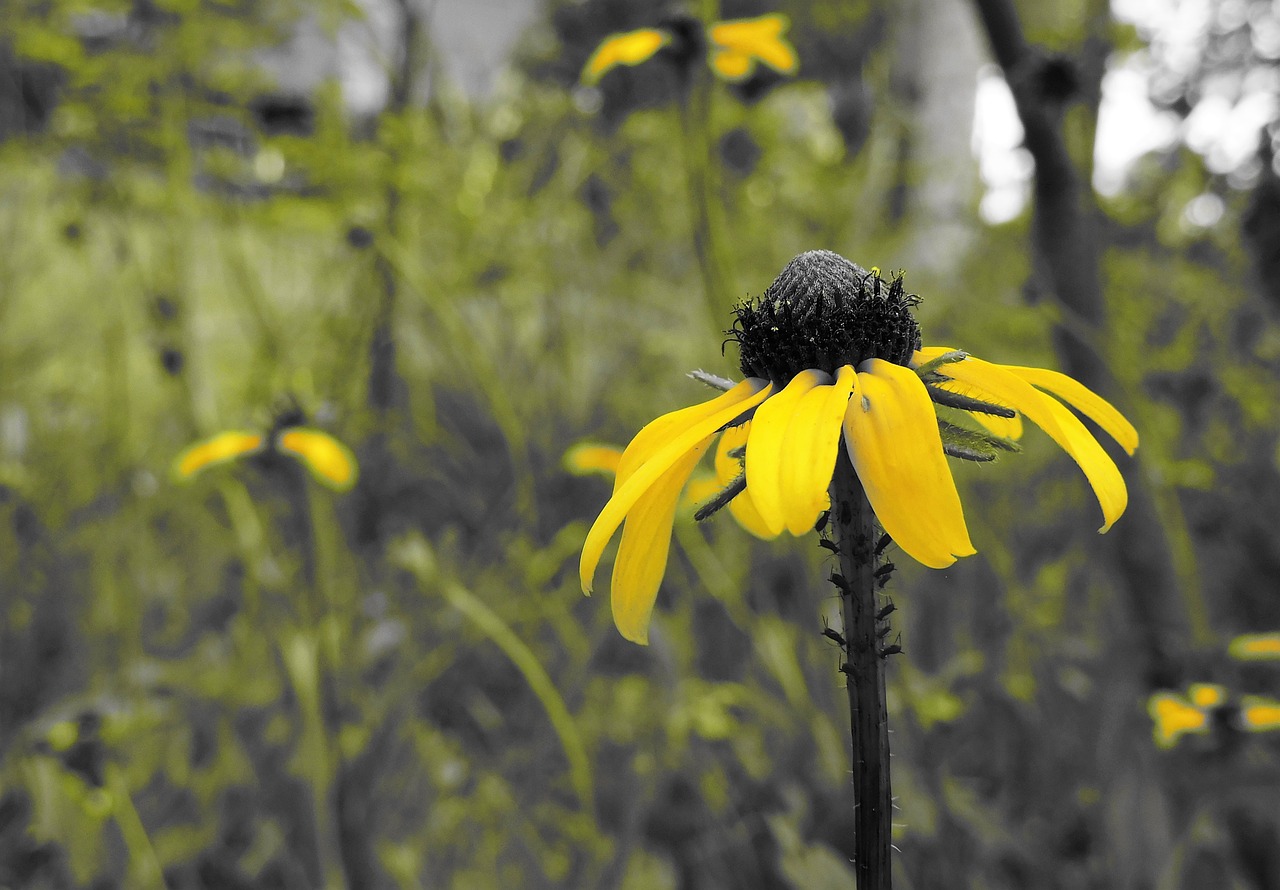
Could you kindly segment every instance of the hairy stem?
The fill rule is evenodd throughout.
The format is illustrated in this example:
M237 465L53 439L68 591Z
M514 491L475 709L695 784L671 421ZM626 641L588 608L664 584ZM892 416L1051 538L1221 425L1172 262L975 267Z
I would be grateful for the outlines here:
M841 588L846 675L851 717L852 747L852 772L855 794L855 870L858 890L888 890L891 886L891 863L890 858L892 805L883 646L879 630L881 606L875 569L876 556L874 516L845 449L840 447L831 490L832 517L841 573L837 586Z

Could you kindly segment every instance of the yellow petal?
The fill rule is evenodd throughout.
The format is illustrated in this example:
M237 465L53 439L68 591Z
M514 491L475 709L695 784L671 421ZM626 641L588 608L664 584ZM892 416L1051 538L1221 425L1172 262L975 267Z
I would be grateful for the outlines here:
M715 467L718 486L722 489L743 471L743 456L731 456L731 452L745 447L749 437L751 422L747 421L739 425L725 429L721 435L715 454ZM730 502L728 509L737 522L749 533L759 538L768 540L776 537L777 533L771 532L762 519L748 490L743 490Z
M744 453L752 422L748 420L738 425L724 429L719 439L714 457L715 477L722 488L743 472L743 454L731 455L735 451L742 448Z
M724 46L732 46L780 36L789 25L789 19L785 14L774 13L752 18L720 21L710 26L707 32L712 43Z
M1239 719L1243 727L1248 731L1257 732L1275 730L1280 729L1280 701L1259 696L1242 696Z
M1153 722L1153 735L1157 745L1162 748L1170 748L1184 735L1189 733L1206 734L1209 730L1209 721L1206 713L1188 704L1179 696L1166 692L1157 692L1148 699L1148 712Z
M1199 708L1206 709L1217 707L1225 703L1227 695L1226 690L1222 685L1206 683L1197 683L1190 686L1187 692L1187 698L1190 703Z
M1020 440L1023 434L1023 423L1020 413L1010 418L978 412L966 412L993 435L1015 441Z
M1073 458L1084 472L1094 491L1104 514L1104 523L1098 531L1106 532L1127 507L1127 488L1116 465L1076 416L1056 399L1039 391L1025 380L1000 366L971 357L946 365L940 372L987 394L994 400L1017 410L1039 426ZM921 350L917 355L924 354L929 350Z
M613 571L611 586L611 608L616 627L625 639L647 646L650 617L667 563L676 506L681 492L693 469L711 442L708 437L681 457L647 489L627 513Z
M724 486L719 483L715 477L701 473L693 476L686 486L683 499L686 506L696 508L712 498L722 490Z
M1016 441L1020 439L1023 433L1023 424L1021 415L1016 414L1012 419L979 412L965 412L995 436ZM1011 406L992 401L990 394L953 380L932 384L944 390L991 403L1007 408ZM947 347L924 347L913 354L913 361L917 366L946 353L957 351ZM948 365L944 364L936 370L945 375Z
M357 476L357 465L354 455L345 445L323 431L293 426L283 431L277 438L277 448L298 458L317 480L328 487L340 491L349 490L355 483Z
M1228 647L1228 654L1232 657L1239 660L1271 660L1280 659L1280 633L1273 633L1241 635L1233 638Z
M173 466L173 472L176 478L183 481L190 479L194 474L210 466L226 462L240 456L260 450L265 442L262 434L239 431L225 431L190 446L178 455Z
M944 455L933 404L916 371L878 359L870 359L861 365L845 417L844 430L846 446L870 504L885 531L909 555L930 568L945 568L957 558L973 554L959 496Z
M748 77L754 72L755 62L751 55L734 50L724 49L714 49L708 62L710 66L718 76L730 81L742 80Z
M817 386L802 397L796 406L786 435L782 471L782 509L788 531L796 537L812 531L817 517L829 502L828 490L832 480L842 429L842 423L857 376L853 366L840 367L835 384Z
M766 528L775 536L786 527L786 519L783 509L783 467L788 458L785 448L787 431L791 424L795 410L804 395L815 387L830 382L831 376L820 370L811 369L802 371L793 378L780 393L771 397L758 408L753 418L747 446L745 467L747 486Z
M731 501L728 508L735 519L746 531L758 538L765 540L770 540L777 537L777 533L771 531L762 518L748 490L744 490Z
M1110 435L1132 456L1140 441L1137 431L1127 419L1110 403L1071 377L1053 370L1016 366L1001 366L1025 380L1061 399L1074 408L1089 417Z
M676 434L701 419L715 414L730 405L735 404L757 392L765 383L757 378L748 378L729 390L706 402L674 411L656 418L639 431L622 454L617 467L614 489L615 494L637 469L668 442Z
M589 59L584 67L581 79L588 84L596 84L606 72L619 65L637 65L647 60L671 40L671 35L665 31L657 29L641 29L635 31L610 35L602 42Z
M772 387L752 377L712 402L721 406L713 414L689 414L693 419L677 428L667 426L667 439L661 443L651 442L646 445L649 455L616 489L587 534L580 561L580 581L584 593L590 593L595 570L609 540L638 500L673 466L691 451L700 446L722 427L766 399L772 391ZM620 466L619 479L624 470ZM628 457L624 452L623 464Z
M622 451L618 447L588 443L578 443L565 452L563 459L564 467L576 475L586 475L594 473L605 475L612 475L616 474Z

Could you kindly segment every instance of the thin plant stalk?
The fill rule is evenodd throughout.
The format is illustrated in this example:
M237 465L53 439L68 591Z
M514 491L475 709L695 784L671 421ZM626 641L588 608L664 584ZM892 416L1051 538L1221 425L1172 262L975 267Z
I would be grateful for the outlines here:
M858 890L888 890L891 886L891 857L892 801L884 665L888 651L882 636L882 605L876 576L877 544L875 518L845 448L840 448L831 488L831 514L841 574L835 581L841 592L845 662L841 669L846 674L851 718L852 750L852 774L855 796L854 864Z
M680 118L690 200L693 245L703 283L707 309L713 319L718 319L732 300L734 291L725 252L723 225L716 200L718 190L711 144L711 79L702 69L692 72L686 98L680 112Z

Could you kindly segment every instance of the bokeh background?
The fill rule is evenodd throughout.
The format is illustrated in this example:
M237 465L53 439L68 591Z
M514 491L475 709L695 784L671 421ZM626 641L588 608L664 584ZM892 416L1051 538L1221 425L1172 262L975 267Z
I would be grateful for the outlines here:
M761 292L793 254L819 246L908 276L926 338L1000 362L1061 368L1110 396L1142 431L1128 514L1103 538L1091 492L1073 463L1033 429L1020 456L955 468L978 555L939 573L900 560L889 589L904 653L889 662L897 884L904 888L1280 888L1280 734L1242 734L1226 719L1166 750L1153 743L1148 696L1207 680L1238 694L1280 695L1280 667L1228 659L1233 634L1279 630L1280 163L1280 17L1269 0L792 0L703 0L680 10L706 21L786 12L801 71L729 84L661 57L582 87L581 65L607 33L657 24L665 10L638 0L267 2L228 0L2 0L0 29L0 888L816 888L852 886L847 711L837 648L821 632L838 610L818 537L757 542L726 517L679 521L650 648L617 637L604 596L581 596L576 552L611 483L566 471L562 455L579 440L622 444L648 419L708 395L685 371L737 372L724 336L733 302ZM246 458L176 483L169 468L185 446L225 429L265 430L286 413L349 444L362 470L352 492L332 493L286 459Z

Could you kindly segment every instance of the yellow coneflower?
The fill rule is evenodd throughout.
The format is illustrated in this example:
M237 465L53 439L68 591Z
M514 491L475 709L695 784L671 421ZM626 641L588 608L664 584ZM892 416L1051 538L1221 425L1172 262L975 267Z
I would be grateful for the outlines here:
M1148 700L1148 712L1153 722L1153 736L1157 746L1165 749L1172 748L1185 735L1192 734L1207 735L1211 728L1210 716L1208 711L1193 704L1184 697L1175 693L1163 691L1153 694Z
M318 482L337 491L346 491L353 487L359 474L356 459L347 446L323 431L301 426L282 426L269 435L246 431L224 431L192 445L179 454L173 465L173 476L180 481L187 481L203 470L241 457L265 453L269 450L290 456L302 463Z
M775 13L755 18L717 22L705 29L705 36L696 20L682 18L676 25L612 34L603 41L587 61L582 73L583 83L595 84L609 71L620 65L634 66L645 62L665 47L679 44L680 55L697 52L700 44L706 43L707 62L713 72L725 80L738 81L751 77L760 63L782 74L795 74L799 66L798 55L784 35L790 23L787 16Z
M1136 431L1113 406L1075 380L1049 370L991 364L949 347L922 347L912 309L919 299L904 292L901 275L889 282L829 251L812 251L793 259L759 300L738 306L731 336L738 342L744 379L710 401L661 416L638 432L618 461L614 491L586 537L580 563L581 585L588 594L604 549L620 525L624 526L613 572L611 599L615 624L626 639L646 644L651 612L665 569L675 510L685 483L716 436L730 435L733 447L719 449L726 458L745 442L742 473L728 491L749 497L766 535L807 533L826 506L839 446L843 442L879 524L904 552L928 567L943 568L974 552L946 455L985 461L1015 445L984 427L1025 417L1040 427L1080 464L1102 507L1104 532L1119 518L1127 504L1126 486L1115 464L1067 404L1093 420L1131 454L1139 443Z
M774 13L750 19L717 22L708 28L709 52L708 63L716 74L727 80L734 81L746 79L754 73L758 62L763 64L782 74L793 75L798 70L799 62L796 52L784 36L789 24L788 16Z

